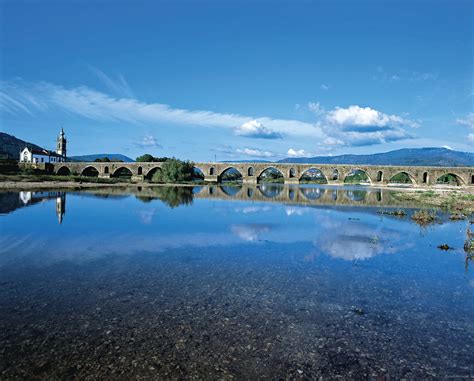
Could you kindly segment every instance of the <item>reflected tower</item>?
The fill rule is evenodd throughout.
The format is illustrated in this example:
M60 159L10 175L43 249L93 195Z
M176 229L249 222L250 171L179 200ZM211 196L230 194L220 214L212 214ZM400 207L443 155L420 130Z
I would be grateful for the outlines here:
M58 219L59 224L62 224L63 218L65 214L66 210L66 196L65 192L59 192L58 196L56 198L56 212Z

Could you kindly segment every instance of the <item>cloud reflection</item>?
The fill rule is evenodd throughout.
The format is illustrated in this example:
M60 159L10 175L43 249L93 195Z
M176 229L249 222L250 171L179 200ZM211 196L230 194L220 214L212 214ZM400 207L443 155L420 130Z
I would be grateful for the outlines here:
M271 231L270 225L266 224L242 224L238 225L232 225L231 228L232 233L237 236L241 239L245 241L252 242L257 241L263 233L267 233Z

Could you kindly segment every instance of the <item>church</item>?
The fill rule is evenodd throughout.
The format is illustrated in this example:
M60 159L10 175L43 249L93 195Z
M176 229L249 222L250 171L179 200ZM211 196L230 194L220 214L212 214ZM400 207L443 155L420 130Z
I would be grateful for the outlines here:
M54 163L65 162L67 157L66 154L66 148L67 142L64 131L62 128L57 140L56 151L51 151L44 149L39 149L25 147L20 153L20 162L29 163L33 163L37 164L42 163Z

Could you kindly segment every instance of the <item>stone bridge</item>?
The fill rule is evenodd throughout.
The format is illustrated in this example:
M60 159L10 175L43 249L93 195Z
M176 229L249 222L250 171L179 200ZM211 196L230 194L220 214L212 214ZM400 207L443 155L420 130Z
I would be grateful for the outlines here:
M215 182L220 182L224 173L232 168L240 172L244 183L253 184L259 183L265 171L272 168L280 172L283 176L285 184L298 184L302 176L310 169L319 170L329 184L343 184L345 178L356 170L363 171L367 176L371 185L382 186L388 185L392 177L398 174L403 173L407 175L414 186L434 185L440 177L450 174L456 178L458 185L465 186L474 186L474 167L449 167L395 166L328 164L261 163L220 163L205 162L201 163L194 163L195 168L201 171L206 181ZM164 163L158 162L135 162L131 163L113 162L106 163L98 162L69 162L54 164L54 173L61 175L67 175L72 174L76 175L95 176L106 178L113 177L125 171L132 176L132 180L137 182L151 179L154 173L160 170Z

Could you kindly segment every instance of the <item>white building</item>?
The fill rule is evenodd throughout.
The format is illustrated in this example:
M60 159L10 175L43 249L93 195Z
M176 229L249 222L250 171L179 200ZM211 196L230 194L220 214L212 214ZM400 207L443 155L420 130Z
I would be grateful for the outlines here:
M63 129L62 129L57 139L57 147L56 152L43 149L37 150L39 149L25 147L20 153L20 162L40 164L38 163L51 163L66 162L66 149L67 141Z

